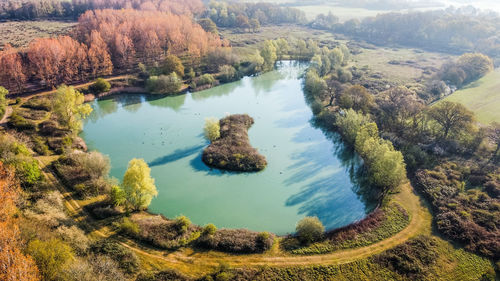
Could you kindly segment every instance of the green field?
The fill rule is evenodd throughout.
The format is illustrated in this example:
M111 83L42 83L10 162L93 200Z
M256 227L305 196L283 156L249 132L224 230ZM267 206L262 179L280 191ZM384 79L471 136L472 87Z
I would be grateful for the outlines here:
M476 114L478 121L486 124L495 121L500 121L500 68L499 68L477 81L445 98L445 100L462 103Z

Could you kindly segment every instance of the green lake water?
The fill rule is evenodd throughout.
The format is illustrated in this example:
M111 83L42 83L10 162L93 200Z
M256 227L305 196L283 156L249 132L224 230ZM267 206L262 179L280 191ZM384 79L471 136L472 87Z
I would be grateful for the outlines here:
M362 218L374 208L374 203L362 194L363 187L356 176L360 160L344 147L336 134L326 133L312 124L312 113L305 100L302 89L302 74L306 66L293 62L284 62L277 65L277 70L213 88L205 91L170 97L159 97L126 94L92 102L94 111L85 123L83 137L91 150L98 150L110 157L112 166L111 175L121 179L131 158L143 158L150 166L159 193L150 206L150 211L170 217L185 215L198 225L213 223L219 228L246 228L257 231L269 231L279 234L293 233L297 221L306 216L318 216L327 229L340 227ZM249 131L250 142L267 158L268 166L264 171L257 173L232 173L209 169L201 160L201 152L208 143L202 135L205 117L223 118L226 114L248 113L256 121Z

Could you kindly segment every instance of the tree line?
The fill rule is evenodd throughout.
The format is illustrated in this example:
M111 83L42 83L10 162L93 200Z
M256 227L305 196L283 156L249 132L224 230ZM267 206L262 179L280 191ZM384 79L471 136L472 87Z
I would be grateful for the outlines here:
M149 66L162 59L168 54L186 55L194 62L200 61L201 56L227 43L222 41L217 35L206 32L188 16L170 14L154 11L120 10L107 10L88 11L79 18L79 22L74 31L74 37L66 36L60 36L56 38L40 38L31 42L27 49L17 50L8 45L0 52L0 67L2 71L0 77L0 84L6 87L12 93L19 93L28 88L50 88L63 83L71 83L116 73L124 73L136 68L139 62Z
M280 6L276 4L268 3L249 3L233 2L211 1L203 14L206 18L210 18L218 27L231 27L245 29L254 29L258 26L268 24L280 24L284 23L295 24L302 24L306 22L306 18L304 12L294 8Z
M199 14L204 11L204 6L201 0L108 0L73 0L69 1L53 0L13 0L0 3L0 19L32 20L46 18L77 18L82 14L89 10L108 9L133 9L149 11L159 11L182 15L186 15Z
M333 15L319 15L310 25L315 28L325 29L361 38L369 42L381 45L397 44L437 51L442 51L451 53L480 52L496 58L500 55L500 17L495 13L489 13L449 8L445 10L401 13L386 13L366 18L361 21L354 19L339 24L338 18Z

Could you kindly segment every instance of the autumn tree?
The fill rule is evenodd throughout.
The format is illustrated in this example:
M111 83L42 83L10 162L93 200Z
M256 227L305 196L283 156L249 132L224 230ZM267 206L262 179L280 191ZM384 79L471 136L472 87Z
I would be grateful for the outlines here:
M363 86L359 85L354 85L349 88L342 93L339 98L338 103L341 107L347 109L351 108L357 111L361 111L364 113L368 113L374 104L374 98Z
M114 39L112 43L111 50L112 60L115 68L127 70L130 69L134 66L136 55L135 47L132 40L126 35L119 33L114 34Z
M0 69L3 71L0 71L0 80L6 87L12 91L15 90L18 92L21 92L24 86L26 80L26 76L23 70L22 59L20 55L17 50L13 48L10 44L6 44L3 49L0 53Z
M16 182L13 170L8 168L0 161L0 280L11 281L33 281L40 280L38 269L31 257L24 255L21 249L21 243L16 219L14 215L16 212L16 202L18 201L20 192L19 186Z
M111 74L113 70L113 65L110 56L108 52L108 48L106 44L98 31L94 30L90 33L89 46L88 57L89 63L90 75L95 78L98 76L103 76Z
M418 98L414 92L405 87L395 87L381 93L377 97L377 103L379 111L378 118L384 129L395 131L404 131L408 123L415 128L417 124L417 117L424 107L424 102Z
M430 118L438 124L442 132L441 137L444 139L448 139L450 133L456 134L466 131L472 127L474 120L474 114L464 106L462 104L448 101L442 101L436 105L431 107L427 113Z
M82 125L82 120L86 118L92 111L91 105L84 104L84 96L79 92L70 86L70 87L63 85L58 88L53 99L53 110L54 114L58 117L59 122L64 126L76 133L80 132Z
M261 26L259 20L257 18L253 18L249 21L249 25L254 33L258 31L259 30Z
M170 74L174 71L178 76L179 77L183 77L184 75L184 67L181 60L176 56L174 55L168 55L165 59L163 64L162 71L165 74Z
M274 66L277 59L276 48L271 40L267 40L264 44L263 48L261 49L260 54L264 60L263 70L272 70Z
M127 170L124 175L122 185L125 195L126 200L133 210L142 210L147 209L153 199L158 193L153 179L150 175L150 169L147 164L143 159L134 159L129 162Z
M207 32L210 32L214 34L218 34L218 30L216 24L209 18L203 18L198 21L198 22L203 29Z

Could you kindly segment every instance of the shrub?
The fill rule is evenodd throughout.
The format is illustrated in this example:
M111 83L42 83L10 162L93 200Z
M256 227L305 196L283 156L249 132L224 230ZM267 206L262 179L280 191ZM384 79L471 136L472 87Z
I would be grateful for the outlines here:
M204 130L205 136L210 142L214 142L216 140L220 138L220 126L219 121L217 118L211 117L213 118L207 118L205 119L205 123Z
M3 87L0 86L0 119L2 119L5 113L7 105L6 95L8 94L8 90L7 90Z
M182 281L188 281L192 280L192 279L174 270L169 269L158 272L152 273L145 273L141 274L137 277L136 281L165 281L169 280Z
M135 273L139 268L140 263L138 258L135 253L131 250L123 246L116 242L112 241L108 239L104 239L95 243L91 247L91 251L97 254L101 254L106 255L110 257L117 262L120 268L124 270L128 273Z
M120 232L126 234L126 235L135 236L140 232L139 226L128 218L123 218L123 219L119 226Z
M180 216L175 219L175 224L179 232L182 234L186 233L191 225L191 221L185 216Z
M237 70L232 66L228 65L224 65L219 68L219 74L218 78L223 82L230 82L235 80L238 78L237 74Z
M428 268L435 263L438 257L438 253L436 252L437 242L434 238L427 236L419 236L403 244L399 245L394 248L383 253L375 257L375 261L403 275L410 277L425 276Z
M91 281L102 280L125 281L129 279L124 276L122 271L118 267L118 263L107 256L101 255L92 255L85 259L77 259L65 272L65 280L70 281Z
M44 139L39 136L35 135L32 136L33 144L33 150L40 155L48 155L49 151L49 149Z
M174 72L176 73L178 77L183 77L184 75L184 67L181 61L177 56L173 55L168 55L165 59L162 69L163 74L170 74Z
M305 244L309 244L316 241L320 240L323 236L324 231L324 227L320 220L316 217L305 217L297 223L296 230L296 234L301 243Z
M27 120L16 112L13 112L9 118L8 125L13 128L19 130L31 130L35 129L35 124Z
M59 276L67 266L69 261L74 258L71 248L66 244L60 240L56 239L52 239L47 241L42 241L35 239L28 244L27 251L34 259L44 280L57 280Z
M261 253L271 248L274 238L271 234L254 232L244 229L221 229L216 231L213 235L205 235L200 237L196 242L199 247L234 253Z
M212 74L203 74L203 75L195 79L194 82L195 87L199 87L207 85L213 85L216 81Z
M21 159L15 163L17 175L21 182L21 185L25 188L29 188L41 182L44 178L36 160L27 158L28 159Z
M154 94L174 94L178 92L182 85L182 80L178 78L177 74L174 72L168 75L152 76L148 79L146 83L146 87L148 91Z
M57 234L59 235L60 239L69 244L72 248L76 250L77 253L81 255L85 254L90 244L89 240L85 234L81 229L76 226L67 227L63 225L56 229Z
M213 224L208 224L203 228L202 235L207 236L214 235L216 233L217 229L215 225Z
M99 94L104 93L110 91L111 87L111 85L109 82L102 78L98 78L89 88L90 91L95 94Z

